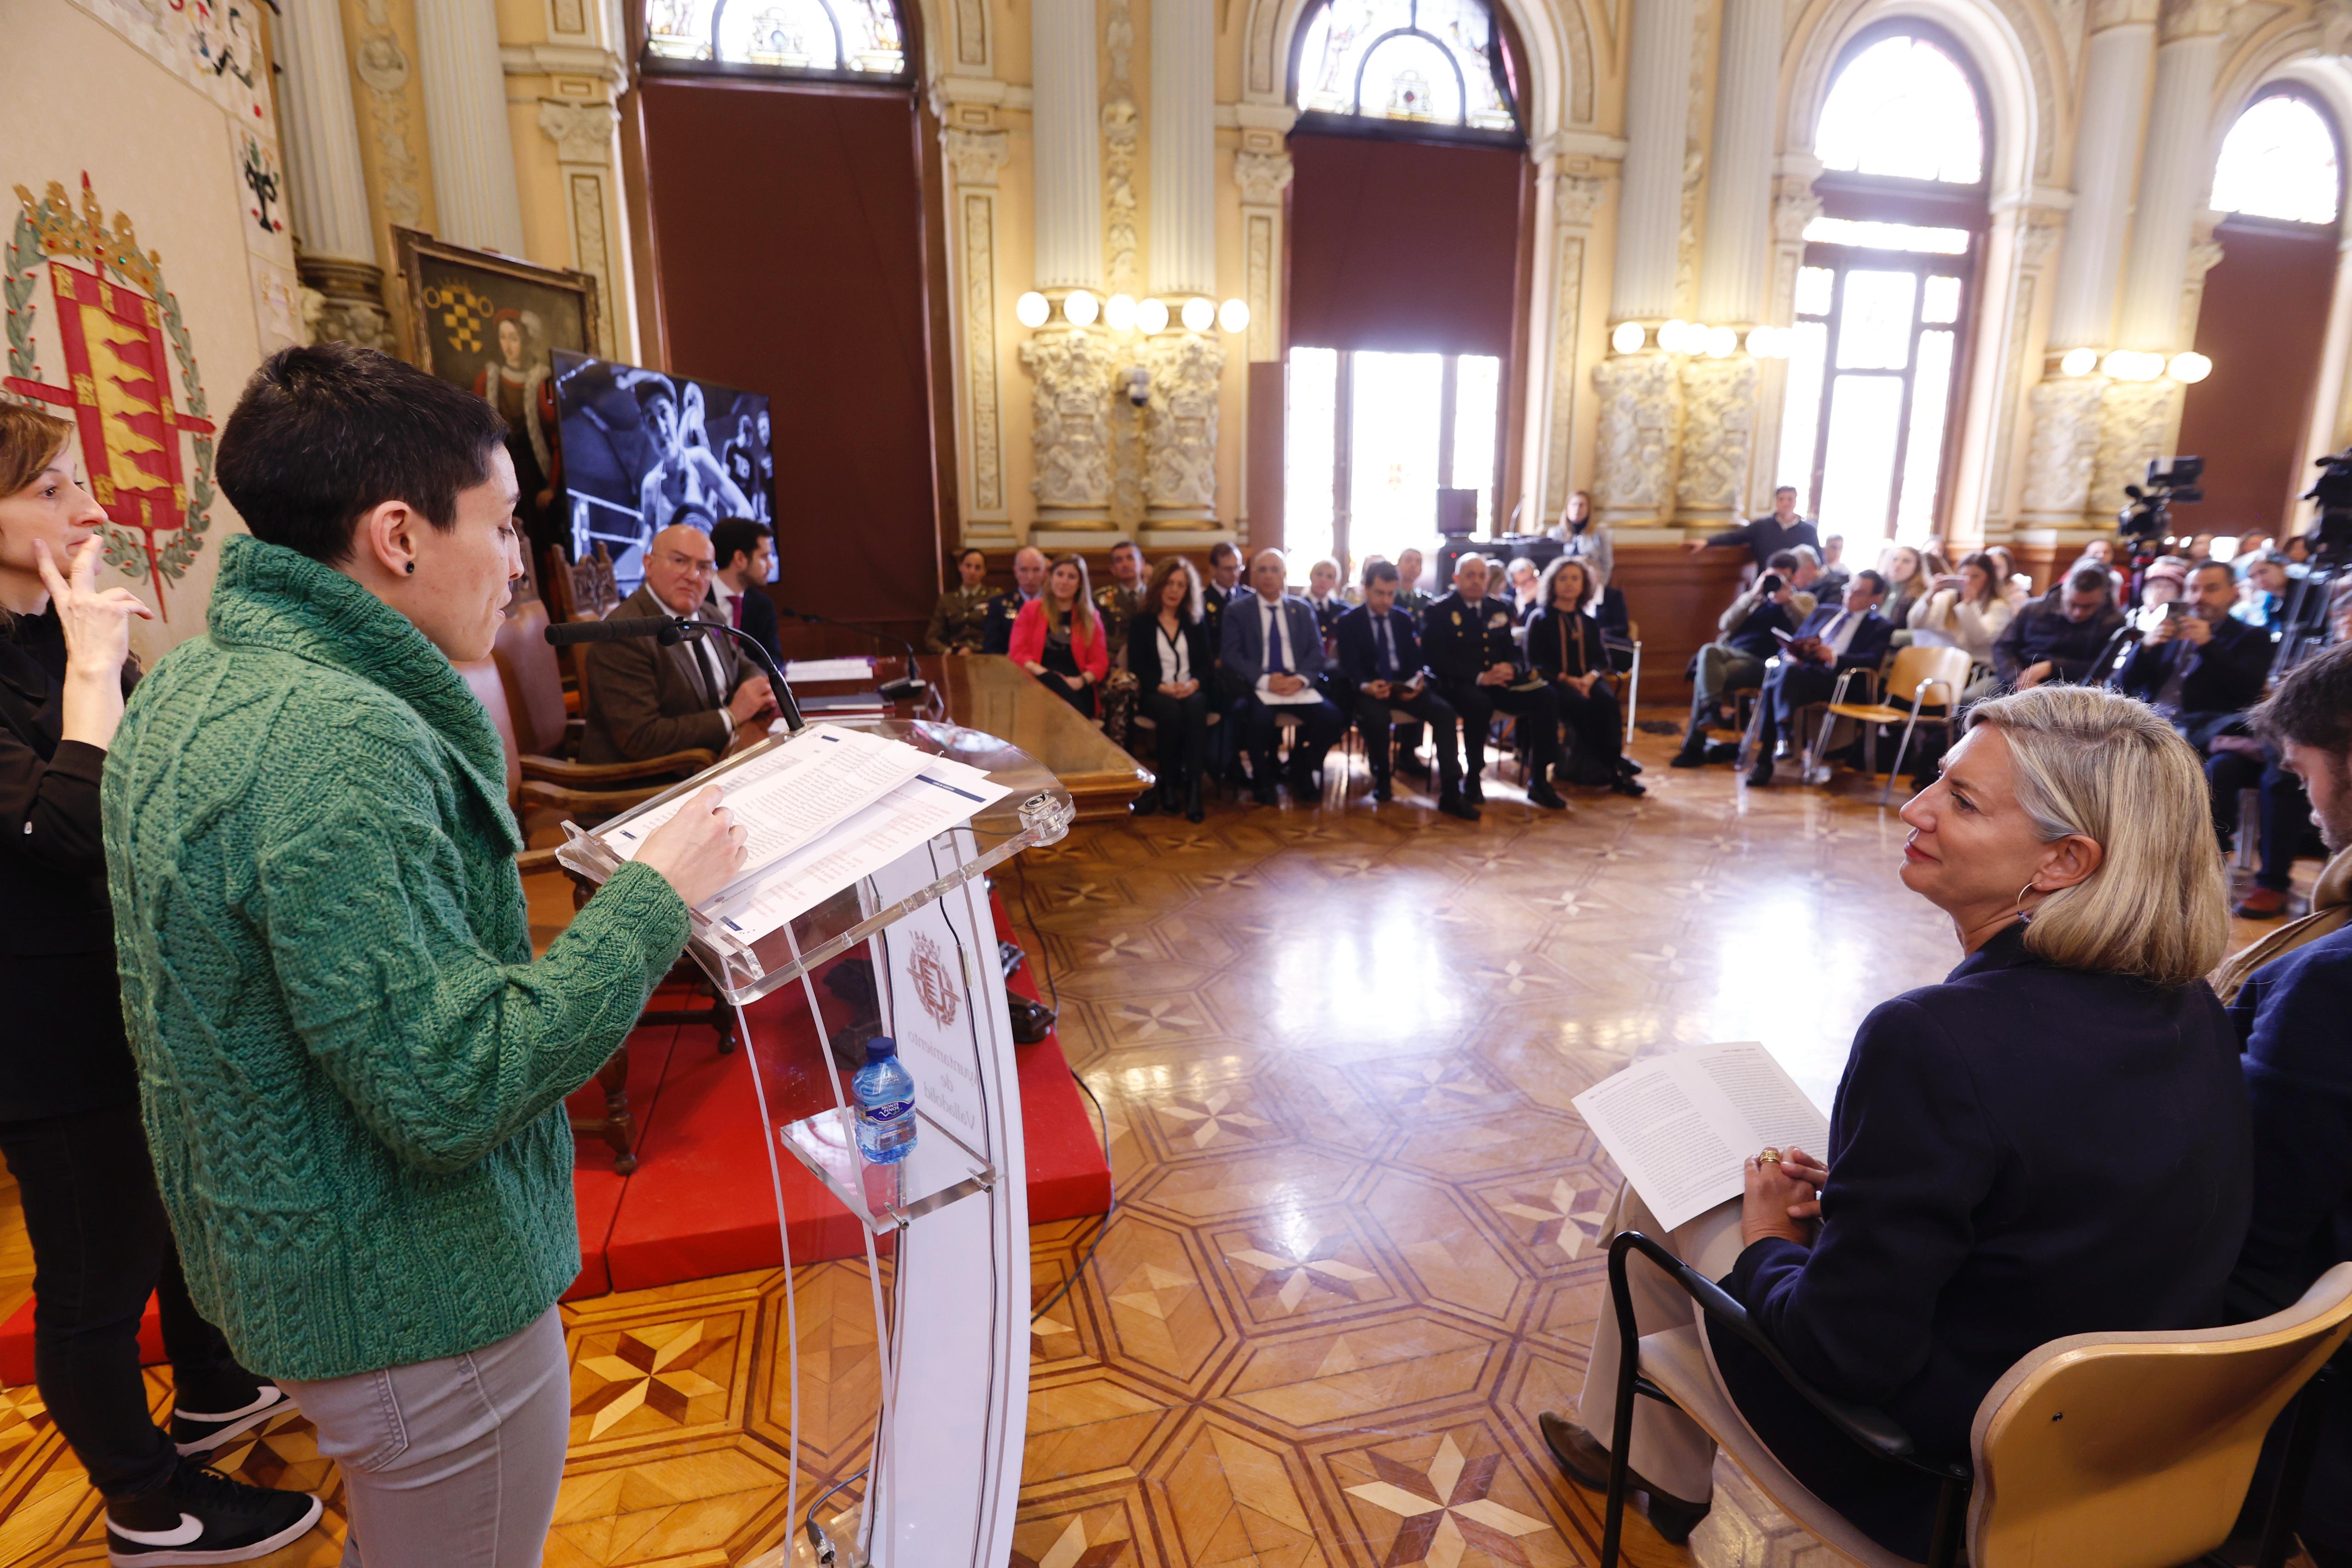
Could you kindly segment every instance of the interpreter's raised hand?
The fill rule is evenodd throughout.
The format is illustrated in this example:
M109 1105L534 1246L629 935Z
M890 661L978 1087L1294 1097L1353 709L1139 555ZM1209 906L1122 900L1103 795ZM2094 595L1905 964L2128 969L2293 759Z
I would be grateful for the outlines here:
M690 798L672 818L649 836L635 859L662 874L689 908L698 906L733 882L745 862L746 830L735 824L732 813L722 804L723 792L712 784Z
M745 679L728 705L728 711L738 726L750 722L775 705L771 683L765 674L753 674Z
M94 580L102 552L102 538L95 535L82 545L62 572L46 540L34 540L37 568L55 606L67 647L68 672L101 674L117 680L129 653L128 623L131 617L152 618L152 610L128 590L118 587L99 591Z
M1791 1217L1790 1208L1811 1198L1815 1189L1785 1169L1785 1158L1765 1159L1752 1156L1744 1162L1745 1181L1740 1230L1744 1246L1775 1237L1809 1248L1813 1241L1814 1224Z

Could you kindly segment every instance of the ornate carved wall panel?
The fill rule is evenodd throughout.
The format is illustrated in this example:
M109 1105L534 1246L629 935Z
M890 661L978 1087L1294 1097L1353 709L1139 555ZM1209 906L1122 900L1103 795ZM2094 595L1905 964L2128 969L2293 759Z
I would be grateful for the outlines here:
M1214 336L1186 332L1164 334L1148 343L1145 361L1152 374L1151 394L1144 423L1144 497L1154 525L1192 520L1208 526L1215 517L1220 384L1226 355Z
M2116 512L2128 503L2123 486L2141 484L2147 461L2167 454L2179 418L2181 386L2167 378L2147 382L2109 382L2100 398L2096 454L2084 509L2086 525L2112 525Z
M1759 362L1743 353L1722 359L1694 358L1685 361L1681 372L1683 403L1679 471L1675 497L1678 513L1729 514L1740 508L1741 494L1754 455Z
M1252 314L1247 337L1248 356L1252 361L1270 361L1281 358L1282 330L1279 286L1284 193L1296 171L1287 152L1244 150L1234 153L1234 178L1242 193L1244 298Z
M2042 380L2029 393L2032 435L2021 507L2027 521L2044 525L2076 527L2087 503L2099 442L2100 377Z
M1106 515L1111 501L1112 478L1108 412L1113 356L1108 333L1066 327L1038 330L1022 348L1021 359L1034 378L1032 399L1034 473L1030 487L1040 507L1059 513Z
M953 206L959 232L952 237L956 291L960 307L961 432L968 491L962 508L964 542L998 547L1013 539L1004 489L995 275L998 176L1009 154L1009 137L1003 131L950 128L943 132L943 152L955 197Z
M1613 522L1642 522L1669 515L1673 501L1683 420L1680 382L1673 356L1649 352L1608 359L1594 370L1596 390L1601 400L1595 491L1603 519Z
M1606 188L1606 180L1563 173L1554 183L1555 241L1552 322L1549 341L1551 357L1550 403L1544 465L1544 504L1546 518L1556 518L1565 506L1570 485L1577 396L1580 389L1579 359L1587 258L1591 242L1591 225Z

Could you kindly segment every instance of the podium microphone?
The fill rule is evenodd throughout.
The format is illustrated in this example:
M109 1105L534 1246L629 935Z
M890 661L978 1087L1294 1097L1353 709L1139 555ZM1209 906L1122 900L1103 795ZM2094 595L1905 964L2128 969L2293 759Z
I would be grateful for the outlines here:
M775 699L790 731L798 732L806 727L788 682L770 653L756 640L732 627L695 618L638 616L549 624L543 633L546 643L556 647L650 636L666 646L694 641L711 632L731 637L769 676Z
M779 612L808 623L824 624L856 632L877 641L896 644L905 651L905 674L902 677L881 684L877 690L882 696L894 701L919 697L929 688L919 673L915 648L906 639L872 628L797 610L791 606L778 604Z

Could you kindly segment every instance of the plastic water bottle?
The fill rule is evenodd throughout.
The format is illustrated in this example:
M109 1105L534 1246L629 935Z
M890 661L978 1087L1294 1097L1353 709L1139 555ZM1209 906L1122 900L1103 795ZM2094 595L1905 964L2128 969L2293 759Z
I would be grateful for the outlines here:
M861 1153L869 1163L887 1164L901 1161L911 1152L918 1135L914 1110L915 1086L910 1075L899 1061L894 1039L878 1035L866 1044L866 1064L854 1076L852 1085L856 1103L856 1132Z

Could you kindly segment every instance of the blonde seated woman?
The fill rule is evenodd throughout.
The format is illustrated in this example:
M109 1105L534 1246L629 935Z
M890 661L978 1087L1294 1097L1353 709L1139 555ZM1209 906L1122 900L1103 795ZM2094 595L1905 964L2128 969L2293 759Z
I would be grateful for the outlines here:
M1966 1458L1972 1416L1988 1390L2022 1355L2050 1340L2084 1332L2189 1330L2221 1322L2222 1290L2250 1223L2251 1121L2232 1026L2205 980L2229 939L2224 878L2196 755L2149 706L2098 689L2053 685L1980 705L1939 779L1907 803L1902 882L1950 918L1963 957L1946 980L1884 1002L1860 1026L1836 1098L1825 1159L1796 1148L1760 1151L1748 1161L1746 1194L1665 1233L1636 1192L1622 1190L1607 1228L1642 1230L1725 1288L1806 1381L1835 1398L1883 1410L1908 1433L1924 1459ZM1867 1453L1829 1424L1745 1342L1710 1324L1707 1339L1718 1379L1759 1439L1816 1496L1886 1549L1918 1562L1927 1553L1937 1485ZM1707 1510L1714 1445L1671 1406L1637 1399L1629 1463L1654 1524L1679 1543ZM1620 1345L1604 1306L1577 1420L1544 1414L1546 1439L1572 1479L1605 1490ZM1643 1334L1692 1322L1692 1299L1639 1260L1629 1275Z

